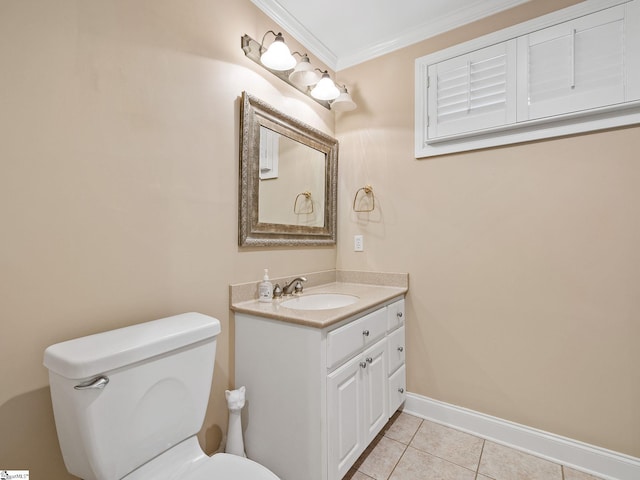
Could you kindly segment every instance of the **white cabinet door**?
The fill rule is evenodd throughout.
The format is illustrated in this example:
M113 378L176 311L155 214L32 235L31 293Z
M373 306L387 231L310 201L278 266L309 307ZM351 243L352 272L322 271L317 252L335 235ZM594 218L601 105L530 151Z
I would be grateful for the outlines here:
M365 405L364 412L365 444L369 444L384 426L389 418L387 402L388 398L387 392L388 388L387 357L387 341L384 339L365 351L363 355L366 365L363 377L364 378L363 385L364 393L363 398Z
M525 121L620 104L625 101L625 53L625 5L620 5L526 35L518 37L518 121Z
M388 382L386 348L387 343L386 338L381 340L335 371L328 375L327 384L329 479L341 479L368 445L384 426L388 419Z
M444 137L457 135L515 123L516 118L516 44L514 39L428 66L428 142Z
M363 436L363 422L364 416L363 389L362 385L365 368L361 367L361 362L366 361L356 358L329 375L327 380L328 438L328 465L329 479L341 479L346 473L364 449Z

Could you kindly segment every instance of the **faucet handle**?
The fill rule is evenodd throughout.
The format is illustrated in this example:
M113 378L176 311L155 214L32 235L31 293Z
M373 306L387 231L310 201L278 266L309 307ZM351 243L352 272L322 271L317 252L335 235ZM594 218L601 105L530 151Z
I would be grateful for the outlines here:
M283 293L283 291L279 284L277 283L276 282L273 292L273 298L278 298L282 297Z
M298 280L295 285L294 290L295 293L298 294L302 293L303 289L302 281Z

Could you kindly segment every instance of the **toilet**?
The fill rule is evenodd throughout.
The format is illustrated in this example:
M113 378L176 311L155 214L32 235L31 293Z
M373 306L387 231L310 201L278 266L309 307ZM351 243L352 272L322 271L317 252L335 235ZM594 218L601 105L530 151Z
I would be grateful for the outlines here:
M66 468L71 474L87 480L278 480L277 476L264 467L244 457L221 453L210 457L203 452L196 436L203 424L213 375L217 336L220 332L220 321L197 312L178 315L67 341L50 346L44 352L44 364L48 369L56 429Z

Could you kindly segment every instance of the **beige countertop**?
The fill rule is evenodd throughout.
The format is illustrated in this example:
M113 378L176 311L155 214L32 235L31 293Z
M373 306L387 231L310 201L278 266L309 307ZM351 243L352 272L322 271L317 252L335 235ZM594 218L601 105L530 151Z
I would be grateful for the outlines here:
M339 281L306 287L301 295L310 295L320 293L335 293L353 295L359 298L356 302L347 306L336 308L320 310L302 310L285 307L281 304L292 296L275 299L269 303L262 303L255 299L235 301L231 302L230 307L234 312L255 315L286 322L319 328L324 328L366 311L391 300L404 296L408 290L408 277L406 284L396 282L392 285L384 285L368 283L356 283Z

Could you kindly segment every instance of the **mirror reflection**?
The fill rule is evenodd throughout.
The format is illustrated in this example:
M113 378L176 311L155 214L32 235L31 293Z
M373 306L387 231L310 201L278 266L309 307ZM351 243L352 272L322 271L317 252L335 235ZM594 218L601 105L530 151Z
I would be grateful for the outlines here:
M325 154L261 125L260 130L260 160L259 205L258 222L289 225L323 226L324 220L325 176Z

